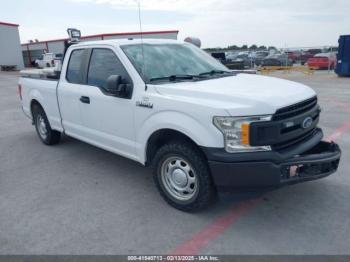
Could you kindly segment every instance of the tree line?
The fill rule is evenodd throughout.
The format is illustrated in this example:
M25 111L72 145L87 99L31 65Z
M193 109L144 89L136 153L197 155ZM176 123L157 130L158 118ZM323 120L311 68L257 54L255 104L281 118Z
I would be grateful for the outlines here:
M224 48L219 47L215 48L205 48L204 50L211 52L212 51L223 51L234 50L232 51L241 50L258 50L262 51L266 50L270 51L271 50L277 50L277 48L273 46L265 46L263 45L259 46L255 44L254 44L250 46L246 45L239 46L235 45L230 45Z

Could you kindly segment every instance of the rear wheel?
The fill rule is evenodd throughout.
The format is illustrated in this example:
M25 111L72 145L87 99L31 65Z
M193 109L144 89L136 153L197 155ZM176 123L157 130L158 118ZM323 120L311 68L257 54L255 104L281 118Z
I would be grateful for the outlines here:
M215 199L216 191L212 181L208 166L206 161L197 148L190 144L182 142L172 142L165 145L158 150L153 160L154 174L154 180L161 195L171 206L183 211L194 211L202 209L210 204Z
M33 109L33 118L35 127L38 135L42 142L47 145L53 145L59 143L61 135L61 133L57 131L53 130L52 130L46 115L43 109L39 105L35 105Z

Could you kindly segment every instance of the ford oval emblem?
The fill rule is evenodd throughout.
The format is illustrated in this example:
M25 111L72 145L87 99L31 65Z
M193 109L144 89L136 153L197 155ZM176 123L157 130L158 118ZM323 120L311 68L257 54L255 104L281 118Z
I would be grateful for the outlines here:
M302 124L302 128L304 129L308 129L307 128L311 127L312 123L313 123L313 119L311 117L307 117L303 120Z

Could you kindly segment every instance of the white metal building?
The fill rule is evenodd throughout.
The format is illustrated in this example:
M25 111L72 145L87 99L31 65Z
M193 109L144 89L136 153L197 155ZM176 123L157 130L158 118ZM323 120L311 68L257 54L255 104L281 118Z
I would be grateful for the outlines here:
M26 66L33 66L35 60L41 57L43 53L47 52L54 53L63 53L64 51L65 41L69 39L66 38L64 39L59 39L44 41L22 44L22 49L24 62ZM103 34L84 36L81 39L81 41L94 41L98 40L119 39L131 38L138 39L142 36L140 32L129 32L127 33L119 33ZM142 32L143 38L152 38L173 39L177 40L178 32L180 31L174 30L170 31L154 31Z
M16 66L16 69L20 70L24 68L23 59L20 42L18 27L20 25L4 22L0 22L0 66Z

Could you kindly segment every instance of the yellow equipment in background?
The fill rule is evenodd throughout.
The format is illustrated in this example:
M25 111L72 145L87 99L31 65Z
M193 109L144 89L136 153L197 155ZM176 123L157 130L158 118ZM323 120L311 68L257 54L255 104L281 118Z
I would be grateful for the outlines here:
M287 71L296 71L301 72L305 74L312 74L314 73L314 69L307 66L262 66L264 67L259 67L257 70L263 74L265 73L267 74L274 71L278 71L282 70Z

